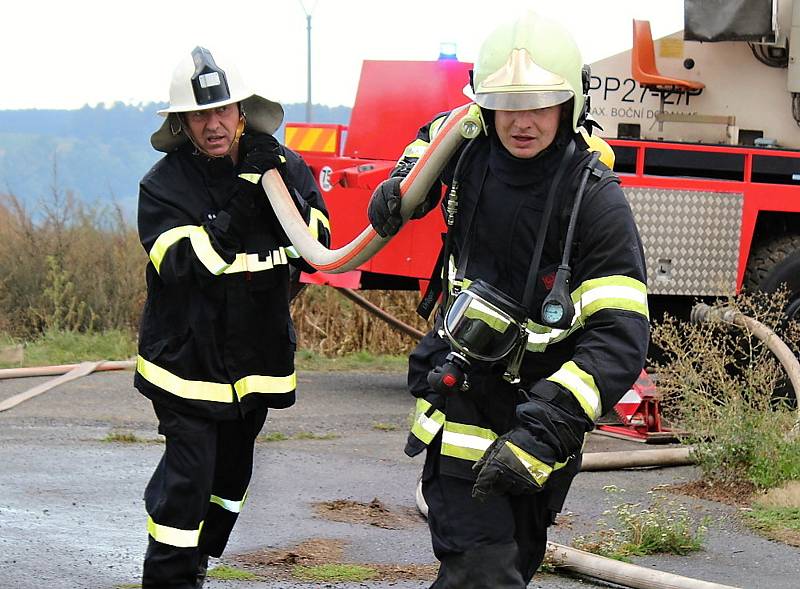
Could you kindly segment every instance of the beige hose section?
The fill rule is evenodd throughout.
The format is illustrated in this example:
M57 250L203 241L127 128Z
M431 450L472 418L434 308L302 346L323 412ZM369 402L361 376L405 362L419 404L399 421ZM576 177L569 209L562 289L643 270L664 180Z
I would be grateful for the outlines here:
M714 308L702 303L695 306L691 312L691 320L695 322L722 322L743 328L755 336L766 345L769 350L773 352L788 376L795 393L795 398L798 402L798 419L792 431L795 435L800 433L800 363L792 351L778 335L764 324L729 307Z
M607 558L556 543L548 542L545 561L558 569L636 589L736 589L735 587L709 582L651 569Z
M0 369L0 379L6 379L41 376L47 376L65 374L80 366L80 364L66 364L64 365L58 365L4 369ZM104 371L122 370L135 368L136 364L135 360L126 360L124 361L100 361L92 372Z
M381 238L369 224L354 240L338 249L330 250L318 242L310 233L307 225L299 213L277 170L271 170L262 175L262 184L268 199L283 229L300 256L317 270L333 273L345 272L356 268L376 254L392 237ZM400 190L402 198L400 211L404 222L410 218L413 212L424 199L433 183L437 180L444 166L465 138L476 136L482 128L478 107L471 105L465 105L453 111L443 124L437 136L406 178L401 181Z
M696 460L692 455L692 447L681 447L677 448L671 448L647 450L587 453L583 454L581 468L581 472L592 471L612 470L641 467L674 466L679 466L695 464Z

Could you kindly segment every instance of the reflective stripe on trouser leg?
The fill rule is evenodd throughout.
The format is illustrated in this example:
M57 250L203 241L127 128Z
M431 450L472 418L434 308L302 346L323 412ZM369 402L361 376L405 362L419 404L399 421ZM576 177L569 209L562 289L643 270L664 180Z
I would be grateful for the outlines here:
M254 447L255 441L266 419L268 409L264 408L248 412L243 420L220 422L216 456L216 468L213 480L210 502L201 534L199 546L201 553L217 557L221 556L240 512L244 506L252 473Z
M142 589L161 587L186 589L194 587L199 554L197 546L208 508L214 469L216 451L217 423L212 421L178 413L154 402L154 408L159 421L159 432L165 436L166 442L164 453L145 490L145 505L148 517L148 530L149 540L143 568Z

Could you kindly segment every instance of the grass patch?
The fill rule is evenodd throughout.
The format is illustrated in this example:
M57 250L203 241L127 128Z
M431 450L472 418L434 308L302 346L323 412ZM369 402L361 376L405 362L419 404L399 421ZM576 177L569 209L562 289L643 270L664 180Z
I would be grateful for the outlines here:
M301 349L296 352L295 361L298 370L315 371L384 371L391 372L407 370L408 364L407 355L377 355L363 351L346 354L341 356L329 357L307 349Z
M19 363L0 362L1 368L16 367L41 366L78 363L84 361L115 360L131 358L136 354L136 340L130 333L122 330L111 330L102 332L86 333L71 331L49 331L37 339L24 343L23 361ZM10 343L10 339L6 337L6 344Z
M287 435L281 432L270 432L266 434L263 434L257 437L257 442L272 442L285 441L289 439Z
M330 440L339 438L340 436L334 433L326 433L320 434L312 432L303 431L290 436L282 432L276 431L258 436L257 442L278 442L292 440Z
M132 444L137 443L144 443L147 441L138 437L131 432L115 432L111 431L102 440L103 442Z
M759 530L774 531L785 529L800 533L800 508L780 507L763 507L756 504L750 512L744 512L752 527Z
M578 536L572 543L574 547L606 557L624 561L633 556L642 556L654 554L670 554L685 555L701 549L705 538L706 528L704 520L698 524L691 518L686 507L652 490L650 506L644 507L638 503L624 503L618 504L604 514L613 516L617 525L613 527L601 519L601 529L594 533L586 536ZM607 493L620 494L625 493L624 489L611 486L604 489Z
M336 439L340 437L338 434L333 433L329 433L319 434L312 432L299 432L290 437L291 439L298 440L329 440Z
M398 429L396 425L382 422L379 422L372 425L374 430L383 431L395 431Z
M225 565L221 565L208 570L207 576L212 579L223 580L252 581L260 579L257 575L248 571Z
M292 573L297 579L316 581L329 581L333 582L344 581L360 582L374 579L378 574L377 570L367 566L348 564L324 564L320 565L308 566L297 565L292 568Z

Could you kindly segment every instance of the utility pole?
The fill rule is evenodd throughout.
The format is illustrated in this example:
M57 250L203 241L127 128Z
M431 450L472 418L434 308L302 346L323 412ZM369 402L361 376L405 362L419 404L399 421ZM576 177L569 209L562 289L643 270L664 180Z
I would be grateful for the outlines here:
M311 123L312 109L311 78L311 31L312 13L316 6L318 0L313 3L315 4L311 7L311 11L306 9L303 0L299 0L306 17L307 27L307 90L306 113L306 122Z

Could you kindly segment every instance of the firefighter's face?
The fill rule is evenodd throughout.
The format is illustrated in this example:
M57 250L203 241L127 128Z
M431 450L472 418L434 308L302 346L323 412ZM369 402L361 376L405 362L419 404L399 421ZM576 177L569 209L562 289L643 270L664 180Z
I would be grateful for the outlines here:
M555 138L559 126L561 115L561 104L553 106L534 110L516 111L495 110L495 125L498 136L504 147L514 156L520 158L533 158L550 145Z
M208 154L215 157L221 157L229 153L236 163L238 159L238 142L234 145L237 127L240 118L238 104L232 104L209 109L188 112L183 116L196 145Z

